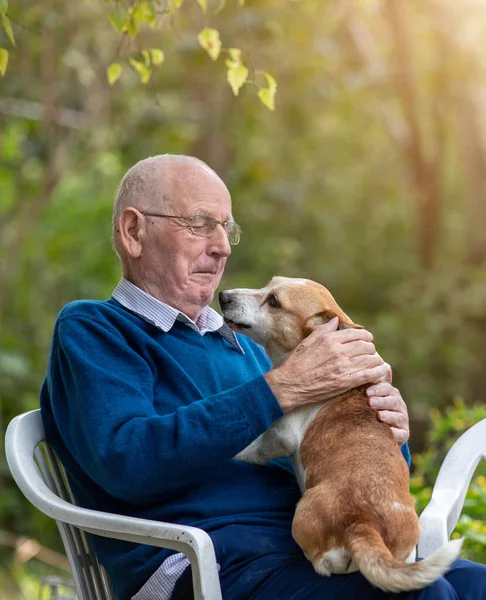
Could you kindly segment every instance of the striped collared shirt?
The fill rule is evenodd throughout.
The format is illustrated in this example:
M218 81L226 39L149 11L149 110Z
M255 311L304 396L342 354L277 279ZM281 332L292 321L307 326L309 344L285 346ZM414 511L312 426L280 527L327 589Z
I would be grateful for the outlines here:
M196 323L180 311L160 301L142 290L126 279L122 278L111 296L126 308L137 314L146 321L166 332L170 331L177 319L202 335L208 332L217 332L239 352L244 353L235 334L224 322L223 317L210 307L205 308ZM181 553L177 553L168 557L137 593L133 596L131 600L170 600L177 581L186 568L190 566L190 561Z
M166 332L170 331L176 320L183 322L192 329L203 335L208 332L217 332L240 352L245 354L235 334L224 321L221 315L209 306L205 307L196 323L182 312L162 302L144 291L123 277L113 292L112 297L125 307L137 314L145 320Z

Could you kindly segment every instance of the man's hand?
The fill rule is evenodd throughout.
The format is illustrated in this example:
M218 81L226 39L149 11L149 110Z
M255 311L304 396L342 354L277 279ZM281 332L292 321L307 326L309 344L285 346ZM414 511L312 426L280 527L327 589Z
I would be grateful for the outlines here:
M369 405L373 408L378 410L378 416L381 421L389 425L396 440L401 445L407 442L410 436L408 412L407 407L398 389L394 387L388 382L382 382L368 388L366 392L369 398Z
M288 412L304 404L323 401L363 384L388 380L391 374L390 368L376 352L372 334L366 330L353 328L337 330L338 319L336 318L323 325L318 326L310 335L301 342L282 365L272 370L264 376L278 400L284 412Z

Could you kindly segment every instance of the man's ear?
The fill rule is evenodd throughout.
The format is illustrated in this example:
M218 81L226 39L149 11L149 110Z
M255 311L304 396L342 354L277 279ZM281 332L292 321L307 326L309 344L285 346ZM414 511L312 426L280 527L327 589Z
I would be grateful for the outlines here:
M118 233L120 237L120 241L126 254L132 258L137 258L141 255L142 247L141 240L143 237L145 229L145 221L143 215L135 208L129 207L123 211L118 222Z
M358 324L351 322L347 316L343 314L346 319L331 310L325 310L310 317L305 324L304 329L305 336L309 335L316 327L323 324L328 322L334 318L339 316L339 324L337 329L340 330L351 328L364 329L364 327Z

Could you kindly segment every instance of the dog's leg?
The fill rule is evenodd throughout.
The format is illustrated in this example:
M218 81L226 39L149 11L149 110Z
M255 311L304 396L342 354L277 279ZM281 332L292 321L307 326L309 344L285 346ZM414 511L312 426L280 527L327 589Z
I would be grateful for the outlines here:
M279 419L264 433L258 437L248 446L233 458L245 462L259 464L264 464L273 459L293 455L297 451L298 445L298 439L286 425L281 423L284 419Z

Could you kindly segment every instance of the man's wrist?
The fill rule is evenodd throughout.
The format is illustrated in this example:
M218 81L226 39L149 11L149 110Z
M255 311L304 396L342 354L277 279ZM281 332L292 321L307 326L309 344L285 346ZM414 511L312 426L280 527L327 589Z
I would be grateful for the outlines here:
M287 413L295 408L295 395L289 391L289 386L284 383L280 374L279 368L273 369L265 374L264 377L277 400L283 412Z

